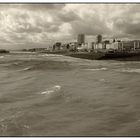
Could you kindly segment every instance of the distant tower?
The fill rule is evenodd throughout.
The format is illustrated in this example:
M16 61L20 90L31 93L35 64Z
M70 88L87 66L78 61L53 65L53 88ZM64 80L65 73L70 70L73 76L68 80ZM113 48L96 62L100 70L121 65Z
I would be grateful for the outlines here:
M97 43L101 43L102 41L102 35L98 35L97 38Z
M78 45L81 45L85 43L85 35L83 34L79 34L77 39Z
M113 43L116 42L115 37L113 40Z

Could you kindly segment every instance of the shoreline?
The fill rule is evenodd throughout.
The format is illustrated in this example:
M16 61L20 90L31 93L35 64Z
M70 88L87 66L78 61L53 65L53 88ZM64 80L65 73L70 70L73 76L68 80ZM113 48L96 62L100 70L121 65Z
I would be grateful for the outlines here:
M25 54L30 55L28 54L35 55L42 54L53 55L51 54L58 55L69 56L70 57L83 59L93 60L109 60L124 61L140 61L140 56L136 56L124 57L110 58L96 59L90 59L89 57L89 59L86 57L85 59L84 57L82 58L78 57L70 56L64 53L62 53L64 54L60 53L50 52L52 53L48 52L47 53L45 52L46 53L39 52L29 52L25 51L27 52L19 51L11 51L8 53L0 53L0 57L2 55L27 55Z

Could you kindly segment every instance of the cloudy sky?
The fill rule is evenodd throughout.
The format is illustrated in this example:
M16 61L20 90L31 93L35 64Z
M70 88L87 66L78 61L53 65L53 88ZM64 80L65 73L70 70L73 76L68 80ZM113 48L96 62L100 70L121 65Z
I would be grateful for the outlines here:
M111 38L115 37L121 39L140 39L140 4L0 4L0 48L17 49L39 47L46 47L51 44L57 41L73 41L77 39L77 34L82 33L86 34L87 41L94 40L97 34L102 34L104 38Z

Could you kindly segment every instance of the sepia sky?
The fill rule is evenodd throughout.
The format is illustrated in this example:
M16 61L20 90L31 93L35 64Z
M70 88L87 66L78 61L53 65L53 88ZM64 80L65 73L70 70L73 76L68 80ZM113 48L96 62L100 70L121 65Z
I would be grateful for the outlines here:
M77 34L82 33L86 34L86 39L90 41L94 40L97 34L102 34L105 39L115 37L119 39L140 39L140 4L0 4L0 48L20 49L25 48L42 47L46 47L51 44L57 41L73 41L77 39Z

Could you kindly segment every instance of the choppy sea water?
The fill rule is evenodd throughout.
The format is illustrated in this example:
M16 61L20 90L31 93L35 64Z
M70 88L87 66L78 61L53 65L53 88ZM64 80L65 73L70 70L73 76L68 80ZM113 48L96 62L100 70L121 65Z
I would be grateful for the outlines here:
M74 58L62 56L41 54L9 54L0 56L0 136L139 136L140 134L140 66L140 61L130 61L98 60L90 60Z

